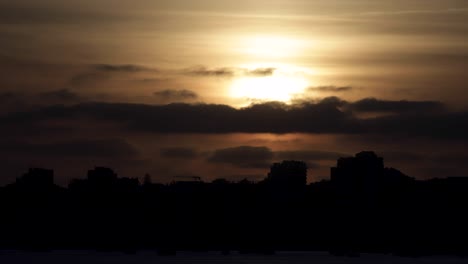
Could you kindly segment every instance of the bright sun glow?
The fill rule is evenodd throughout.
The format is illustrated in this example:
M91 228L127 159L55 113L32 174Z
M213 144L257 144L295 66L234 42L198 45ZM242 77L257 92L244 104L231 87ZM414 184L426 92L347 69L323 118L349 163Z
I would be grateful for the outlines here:
M253 36L255 37L246 38L241 45L244 47L244 50L248 55L253 56L265 58L278 58L289 57L297 55L302 49L304 45L303 41L297 39L280 36Z
M295 94L303 93L308 85L307 80L301 77L294 76L272 75L273 76L261 77L245 77L234 80L231 89L231 96L235 98L243 98L256 100L289 102Z

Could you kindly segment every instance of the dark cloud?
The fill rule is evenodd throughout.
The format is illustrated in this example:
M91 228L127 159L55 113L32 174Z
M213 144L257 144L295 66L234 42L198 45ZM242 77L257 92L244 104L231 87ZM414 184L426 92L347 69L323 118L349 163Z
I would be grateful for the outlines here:
M105 64L99 64L94 66L96 70L100 71L111 72L124 72L133 73L138 72L155 71L155 69L152 69L148 67L138 65L128 64L119 65Z
M245 70L245 74L247 75L256 76L269 76L273 75L276 69L277 68L256 68L258 69L249 70Z
M182 71L186 75L210 77L210 76L215 77L229 77L246 75L247 76L255 76L259 77L266 76L271 76L275 72L276 68L269 67L265 68L248 69L238 68L223 67L219 68L208 68L204 66L193 67Z
M162 100L166 101L181 100L181 101L188 100L193 100L198 98L198 96L195 92L188 90L182 89L184 90L179 90L165 89L167 90L158 91L154 93L155 96Z
M111 79L115 75L119 74L156 73L162 75L157 77L153 76L137 79L137 81L144 82L165 82L171 79L171 75L182 75L198 77L224 77L247 76L263 77L272 75L276 69L271 67L263 68L249 69L228 67L210 68L203 66L198 66L174 71L168 70L160 70L140 65L130 64L98 64L89 66L82 72L75 75L70 78L69 83L77 86L90 84Z
M303 150L285 151L280 151L274 152L270 149L266 147L240 146L241 147L236 147L216 150L208 159L208 161L216 163L225 163L244 168L268 168L274 160L294 160L307 161L308 167L312 169L320 168L320 165L315 161L328 160L332 160L334 161L340 157L345 157L350 155L340 153L321 151L307 151Z
M267 168L270 164L274 156L274 154L269 148L265 147L240 146L236 147L216 150L208 159L209 162L216 163L226 163L235 166L243 168Z
M15 100L13 99L17 98L17 94L16 94L12 92L2 92L4 93L0 93L0 102L3 102L1 103L8 101Z
M4 114L8 112L12 112L20 110L25 111L30 107L30 105L27 101L25 95L19 93L13 92L2 92L4 93L0 93L0 111Z
M183 73L188 75L197 76L201 76L226 77L230 77L235 75L235 71L231 68L218 68L210 69L203 66L196 66L198 67L194 67L187 69L183 70Z
M349 104L349 106L352 110L360 112L389 112L398 113L421 112L427 112L440 111L444 109L444 105L442 103L435 101L408 101L404 100L398 101L380 100L375 98L367 98L356 102Z
M306 90L313 92L347 92L352 90L354 88L350 86L318 86L316 87L310 87Z
M78 86L84 85L101 81L110 79L110 74L104 72L94 71L95 72L91 72L81 73L74 76L69 81L71 85Z
M107 157L111 158L128 157L133 157L139 154L135 149L135 148L123 140L117 139L93 140L84 139L86 140L79 140L49 143L10 142L6 142L0 143L1 146L0 151L5 154L13 155L36 156L71 157Z
M79 10L76 8L60 8L54 5L50 6L42 5L34 5L31 1L26 8L23 4L16 5L16 3L0 4L0 23L11 25L36 25L40 24L44 25L59 24L68 24L72 25L81 24L87 24L90 26L95 26L95 23L104 23L115 22L125 20L130 18L130 16L116 13L114 12L100 12L96 10Z
M351 104L336 98L327 98L321 101L289 106L281 103L272 103L256 104L245 108L237 109L224 105L200 104L185 104L181 103L165 105L154 105L111 103L85 103L69 106L59 106L47 107L40 110L8 114L0 119L0 128L5 130L37 122L61 119L68 121L79 118L87 118L101 122L110 122L118 124L129 130L159 133L233 133L237 132L250 133L293 133L298 132L311 133L386 135L441 138L452 139L468 139L468 112L459 112L437 111L406 113L408 107L404 105L395 115L362 119L355 116L351 112L341 109L344 104ZM417 109L425 109L418 106Z
M30 93L10 92L0 93L0 110L4 112L25 111L29 111L50 105L59 104L73 104L81 102L88 100L87 99L70 90L66 89L60 89L37 93Z
M187 159L192 159L197 158L198 154L196 150L191 148L184 148L178 147L176 148L167 148L161 149L160 153L162 157L168 158Z
M422 160L429 158L426 156L421 154L408 151L385 151L378 153L378 154L383 157L387 160L394 161L413 162L417 162L424 161Z
M361 122L367 133L386 135L418 137L424 137L444 139L468 139L468 112L459 112L439 113L426 113L407 115L404 114L388 116L366 120Z
M310 161L331 160L336 160L341 157L345 157L352 156L347 154L336 152L332 152L312 150L292 150L290 151L281 151L275 152L275 156L279 159L284 160L299 160Z
M144 79L139 79L135 80L135 81L143 83L147 83L158 84L167 82L171 80L170 78L142 78Z
M329 105L330 106L338 108L342 108L348 104L348 102L343 100L338 97L334 96L318 99L320 100L304 97L298 96L300 97L295 98L292 100L293 106L305 106L313 104Z
M97 64L91 66L85 71L81 73L77 74L70 79L70 84L78 86L107 80L111 78L115 74L132 74L142 72L156 72L158 70L144 66L131 64L115 64L117 65L109 64Z
M70 102L78 101L82 99L83 98L76 93L75 93L67 89L63 89L59 90L51 91L41 93L38 95L41 100L53 101Z

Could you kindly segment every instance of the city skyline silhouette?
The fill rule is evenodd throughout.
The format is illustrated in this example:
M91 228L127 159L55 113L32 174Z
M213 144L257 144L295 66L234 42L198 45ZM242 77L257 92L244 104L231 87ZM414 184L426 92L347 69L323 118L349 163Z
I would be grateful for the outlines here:
M331 167L331 179L307 184L307 164L299 161L285 161L273 164L264 180L255 183L247 180L236 182L219 179L206 183L197 178L188 178L166 184L153 183L149 177L141 184L137 178L119 177L111 168L97 167L88 171L87 178L72 180L66 188L53 184L54 171L47 169L32 168L13 183L0 188L4 216L1 221L2 226L9 226L0 242L2 248L37 250L68 249L87 249L132 252L144 249L155 249L162 255L175 255L179 251L218 251L228 254L233 251L244 253L273 254L277 251L327 251L335 255L354 256L363 253L389 253L405 256L421 256L439 254L466 256L468 252L466 217L463 211L467 197L468 177L444 178L421 181L410 177L393 168L385 168L383 158L370 151L363 151L352 157L338 158L336 167Z

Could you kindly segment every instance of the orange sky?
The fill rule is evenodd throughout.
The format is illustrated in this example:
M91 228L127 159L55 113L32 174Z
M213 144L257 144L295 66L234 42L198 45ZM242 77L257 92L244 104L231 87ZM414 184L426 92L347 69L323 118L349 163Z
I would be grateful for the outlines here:
M243 74L216 76L185 75L180 72L185 69L200 66L210 70L225 68L275 68L275 73L290 78L284 82L295 87L283 87L283 98L298 97L308 86L352 86L356 88L351 92L339 94L342 98L351 99L373 96L395 99L410 99L441 100L463 105L467 98L459 94L464 90L467 49L467 3L462 1L394 1L390 4L362 0L351 3L340 1L236 1L236 5L223 1L124 1L50 1L28 1L3 2L0 30L2 39L1 67L9 73L2 78L3 90L51 90L59 88L75 89L92 96L102 93L110 94L117 101L124 97L134 101L152 102L154 91L169 89L185 89L195 91L202 101L238 105L249 103L251 99L270 99L260 88L260 93L237 93L237 98L232 98L232 87ZM140 65L156 71L119 72L105 78L88 78L86 85L73 83L70 79L88 71L87 67L95 64ZM336 94L316 92L305 96L322 97ZM271 82L259 80L262 85L271 87ZM40 72L31 64L42 64ZM253 95L261 98L245 98Z

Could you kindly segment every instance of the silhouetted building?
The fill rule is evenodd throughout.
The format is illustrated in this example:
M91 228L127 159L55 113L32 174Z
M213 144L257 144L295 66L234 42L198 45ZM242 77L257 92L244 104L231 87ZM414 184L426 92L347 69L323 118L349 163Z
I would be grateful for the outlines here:
M384 165L383 158L377 156L374 152L369 151L365 151L357 154L353 157L340 158L337 162L337 166L331 168L331 181L335 187L335 189L342 198L347 199L359 196L372 203L378 195L384 175Z
M271 166L270 171L267 178L267 182L277 185L294 186L298 187L307 185L307 166L304 162L298 161L284 161L280 163L275 163Z
M122 178L118 178L116 181L116 186L115 186L117 190L122 191L128 192L135 191L139 188L140 184L138 178L130 178L124 177Z
M88 179L91 183L100 184L111 184L117 180L117 175L112 169L104 167L96 167L92 170L88 170Z
M50 187L54 185L54 172L55 171L46 169L38 168L30 168L28 172L26 173L21 177L16 179L16 183L17 185L34 187L38 189Z
M133 192L137 191L140 187L140 183L138 178L127 178L129 177L118 178L118 176L112 169L104 167L96 167L92 170L89 170L87 179L75 179L70 182L69 187L70 190L80 192L107 192L105 193L112 192L116 193L119 192L126 193ZM148 186L152 185L149 182Z
M148 186L150 186L152 184L152 180L151 176L147 173L148 174L145 174L143 181L143 185Z

